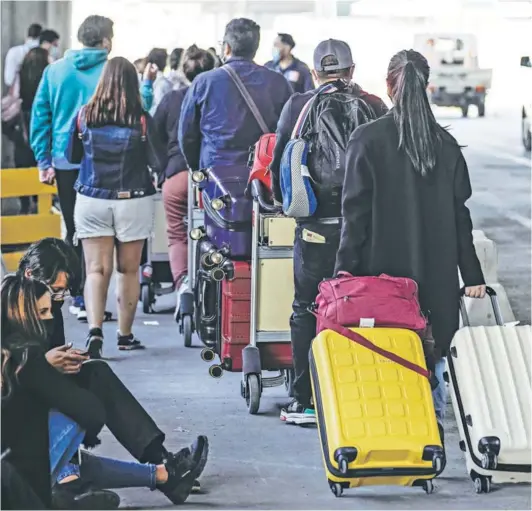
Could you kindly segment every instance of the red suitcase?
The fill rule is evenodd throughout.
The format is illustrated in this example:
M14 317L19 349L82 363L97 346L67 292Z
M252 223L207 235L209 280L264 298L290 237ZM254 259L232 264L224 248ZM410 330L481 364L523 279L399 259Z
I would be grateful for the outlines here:
M222 281L221 328L222 334L220 356L221 362L226 370L237 372L242 371L242 350L249 343L250 329L250 304L251 282L251 269L250 262L234 261L234 279Z
M249 344L250 334L250 308L251 286L251 266L249 262L235 261L234 266L234 279L222 281L221 320L221 330L222 334L220 354L221 363L225 370L233 372L242 372L242 349ZM264 343L259 346L261 354L261 361L263 370L272 370L292 368L292 352L290 343Z

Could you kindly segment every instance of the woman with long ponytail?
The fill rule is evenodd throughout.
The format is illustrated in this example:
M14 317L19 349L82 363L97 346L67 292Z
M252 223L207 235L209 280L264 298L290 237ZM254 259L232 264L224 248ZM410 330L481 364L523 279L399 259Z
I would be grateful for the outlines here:
M430 70L426 59L415 50L403 50L392 57L388 69L387 79L388 93L394 105L388 114L371 123L360 126L352 135L348 148L342 202L343 225L335 272L345 271L357 276L386 274L413 279L418 283L422 310L429 316L435 347L433 355L437 361L435 371L440 383L433 393L436 412L443 440L443 418L446 405L446 388L443 382L444 356L459 325L459 288L458 267L469 297L482 298L485 293L484 277L473 243L471 216L466 204L472 193L467 166L458 143L435 119L426 94Z
M427 60L419 53L412 50L399 52L392 58L388 70L388 84L389 94L394 102L393 116L399 133L399 148L404 149L416 171L425 176L435 167L437 150L442 141L442 129L437 122L430 106L426 91L430 71Z

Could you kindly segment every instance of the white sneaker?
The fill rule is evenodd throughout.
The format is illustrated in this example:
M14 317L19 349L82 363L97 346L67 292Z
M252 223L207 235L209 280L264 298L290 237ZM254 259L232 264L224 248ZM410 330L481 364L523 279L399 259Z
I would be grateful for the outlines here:
M181 283L176 293L176 307L174 317L176 321L178 321L180 317L180 305L181 295L189 290L188 281L188 276L185 276L181 281Z
M76 316L78 315L80 311L80 307L78 307L75 305L70 305L69 308L69 313Z

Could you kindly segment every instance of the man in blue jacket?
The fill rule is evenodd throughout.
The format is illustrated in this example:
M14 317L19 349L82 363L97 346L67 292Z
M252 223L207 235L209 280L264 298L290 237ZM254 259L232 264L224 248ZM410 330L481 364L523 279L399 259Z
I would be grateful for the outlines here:
M196 169L215 165L220 166L247 163L249 149L263 134L259 125L229 74L222 67L200 74L192 84L183 101L179 127L179 142L189 168ZM253 62L260 41L260 27L252 20L241 18L230 21L226 28L223 43L224 63L236 72L251 96L271 133L275 132L278 120L284 105L292 93L291 87L283 76Z
M33 104L30 131L30 143L38 165L41 182L52 184L56 180L61 209L67 233L66 240L72 245L75 231L74 220L74 211L76 196L74 187L79 171L79 165L71 165L64 156L70 137L70 128L73 118L82 105L86 104L94 93L102 71L112 47L113 29L113 21L101 16L93 15L84 20L78 31L78 39L83 46L82 50L70 50L66 52L65 57L48 66L44 72ZM81 321L87 319L82 295L74 299L73 310ZM151 107L152 95L151 84L143 84L143 98L146 108ZM81 243L76 247L81 261L82 256Z

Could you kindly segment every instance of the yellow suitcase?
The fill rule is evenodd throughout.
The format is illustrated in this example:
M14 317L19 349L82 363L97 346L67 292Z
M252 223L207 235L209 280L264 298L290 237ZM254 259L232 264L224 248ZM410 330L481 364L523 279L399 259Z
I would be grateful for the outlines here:
M324 330L313 341L310 358L313 393L325 466L330 488L335 496L340 497L344 489L372 485L421 486L428 494L433 492L432 480L444 465L444 454L437 425L429 380L409 369L331 330ZM426 369L426 365L421 341L417 334L408 330L385 328L358 328L353 330L376 345Z

